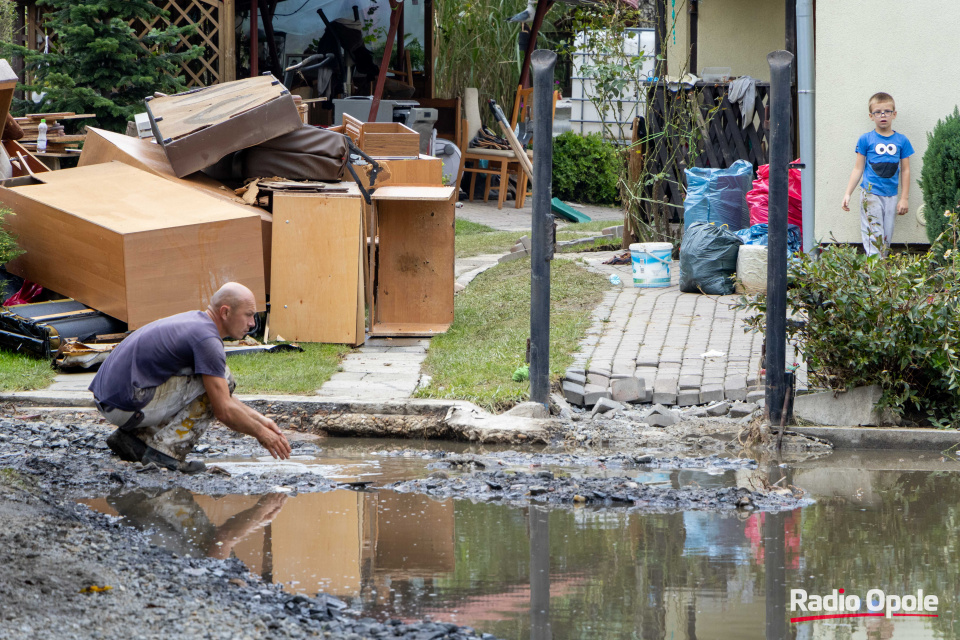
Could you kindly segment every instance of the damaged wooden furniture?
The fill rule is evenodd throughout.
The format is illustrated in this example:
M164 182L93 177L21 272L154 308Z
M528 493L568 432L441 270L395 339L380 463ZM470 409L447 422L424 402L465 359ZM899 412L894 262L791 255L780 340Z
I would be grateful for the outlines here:
M15 179L28 177L36 173L43 173L51 170L36 158L22 145L18 141L3 139L2 144L3 150L11 161L11 177ZM6 122L8 112L12 103L14 93L19 78L6 60L0 59L0 123Z
M196 89L175 95L148 99L146 105L148 115L156 140L163 148L176 176L181 177L212 165L230 153L262 143L300 128L303 124L292 96L280 82L270 74Z
M209 196L199 191L118 162L54 171L43 175L44 184L8 188L0 186L0 205L15 212L4 221L26 253L7 264L7 270L127 323L132 330L157 319L185 311L206 308L213 293L225 282L238 281L253 290L258 311L265 308L264 276L260 219L257 213Z
M370 251L367 285L370 291L369 332L370 336L431 336L445 332L453 322L454 270L454 231L455 191L453 187L419 187L385 186L377 189L372 195L373 207L372 237L378 238L379 251Z
M276 224L273 232L271 290L270 334L278 339L298 341L347 344L355 346L364 343L364 269L362 260L364 241L364 202L356 184L342 183L347 193L307 193L278 190L273 191L273 214Z
M249 207L260 216L264 266L265 291L270 293L270 259L272 224L272 215L263 209L246 204L242 199L220 182L200 172L193 173L182 178L176 176L161 146L150 141L92 127L88 127L86 141L78 163L81 167L117 161L182 185L199 190L209 195L242 207Z

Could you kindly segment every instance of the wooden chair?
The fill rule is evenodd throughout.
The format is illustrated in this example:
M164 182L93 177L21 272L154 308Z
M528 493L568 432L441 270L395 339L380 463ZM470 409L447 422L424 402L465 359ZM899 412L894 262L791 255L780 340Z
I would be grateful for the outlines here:
M479 94L477 88L468 88L465 92L463 103L465 118L460 129L461 169L459 174L471 173L469 199L473 202L477 175L482 174L489 176L497 175L500 179L500 185L498 189L498 209L502 209L505 200L510 175L515 174L519 186L521 170L516 162L511 162L515 157L512 150L472 148L468 145L482 127L482 120L480 115ZM488 202L491 185L488 177L484 193L484 202ZM489 163L487 169L480 166L483 159ZM518 200L517 208L522 208L522 203Z
M532 121L533 105L533 88L524 89L519 85L511 120L511 126L516 128L517 124ZM529 179L524 171L519 167L519 163L514 162L508 171L515 166L518 172L516 199L518 209L523 207L530 183ZM555 117L556 104L560 96L558 91L553 92L553 116ZM527 153L532 157L532 150Z

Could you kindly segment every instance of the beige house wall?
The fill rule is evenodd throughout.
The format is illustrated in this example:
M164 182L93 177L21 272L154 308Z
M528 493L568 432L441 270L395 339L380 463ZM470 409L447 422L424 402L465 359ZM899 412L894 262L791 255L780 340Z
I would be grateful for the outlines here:
M867 99L876 91L885 91L895 98L898 115L893 128L909 138L916 152L911 160L910 213L896 220L894 243L927 242L925 231L916 214L922 203L922 195L918 185L927 133L960 102L960 68L951 62L960 58L960 42L956 35L956 27L960 22L960 3L937 0L845 0L841 2L821 2L817 3L816 128L816 238L829 241L831 233L841 242L860 242L859 215L853 207L849 213L841 211L840 204L855 160L855 146L858 136L874 128L868 117ZM859 199L859 187L853 198Z
M713 0L699 4L698 55L697 70L688 69L690 40L688 4L687 0L676 0L675 8L668 2L668 11L676 11L675 33L668 33L667 40L669 73L675 76L686 71L693 71L699 75L705 67L730 67L734 76L748 75L763 81L769 81L769 69L766 59L768 52L785 48L785 3L781 0ZM668 14L668 30L674 18Z

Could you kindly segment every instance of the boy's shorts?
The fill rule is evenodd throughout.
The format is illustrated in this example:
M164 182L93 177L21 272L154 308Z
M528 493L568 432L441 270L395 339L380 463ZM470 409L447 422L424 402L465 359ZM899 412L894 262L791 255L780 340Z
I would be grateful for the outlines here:
M886 255L887 249L891 243L896 215L898 196L879 196L862 192L861 199L861 233L863 246L867 255Z

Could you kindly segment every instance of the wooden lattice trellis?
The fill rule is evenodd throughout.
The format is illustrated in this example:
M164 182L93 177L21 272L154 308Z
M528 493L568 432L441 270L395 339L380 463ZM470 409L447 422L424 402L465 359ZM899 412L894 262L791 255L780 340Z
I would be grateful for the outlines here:
M186 46L200 45L206 48L201 58L182 64L188 86L205 86L236 80L235 0L154 0L155 5L169 13L169 19L159 18L147 23L138 19L131 24L138 36L142 37L154 28L163 28L171 24L179 27L196 24L198 30L192 36L180 38ZM43 9L36 6L35 2L27 2L27 44L32 48L43 48L42 30L39 26L42 21Z
M236 67L234 0L154 0L155 5L169 13L169 19L158 18L148 23L137 20L132 25L140 38L156 27L161 28L171 24L178 27L196 25L198 30L192 36L180 38L186 46L200 45L205 48L204 55L197 59L183 64L188 86L206 86L235 79Z

